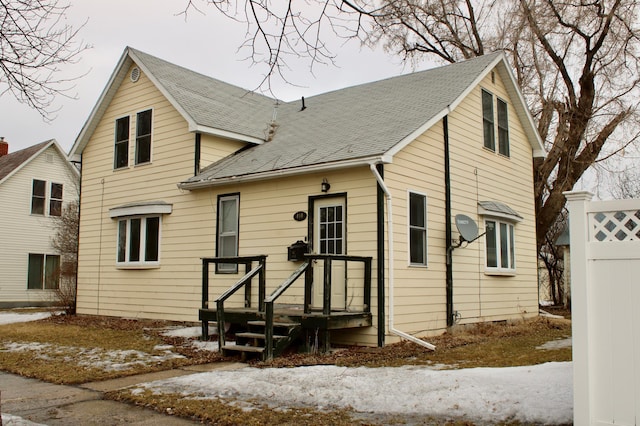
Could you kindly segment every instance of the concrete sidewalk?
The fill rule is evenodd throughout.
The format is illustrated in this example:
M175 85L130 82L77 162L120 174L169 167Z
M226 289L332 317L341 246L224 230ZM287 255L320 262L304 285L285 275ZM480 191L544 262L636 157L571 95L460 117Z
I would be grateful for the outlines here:
M162 425L173 426L199 424L199 422L169 416L147 409L123 403L101 399L104 392L120 389L136 384L219 369L232 369L245 367L245 364L233 363L216 363L196 366L189 366L177 369L73 386L52 384L7 373L0 372L0 412L23 418L32 422L53 426L62 425L94 425L98 426L119 425L153 426Z

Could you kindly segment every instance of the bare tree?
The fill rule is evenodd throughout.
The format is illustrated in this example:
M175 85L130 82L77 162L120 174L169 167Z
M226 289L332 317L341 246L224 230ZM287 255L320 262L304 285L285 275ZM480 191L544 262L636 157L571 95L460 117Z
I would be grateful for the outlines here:
M445 62L454 62L497 50L505 51L548 151L547 158L536 160L534 165L538 248L543 246L565 204L564 191L570 190L597 159L610 156L637 140L638 107L640 74L640 29L638 25L639 3L635 0L407 0L318 0L273 2L261 0L189 0L185 13L205 4L214 6L225 14L246 24L248 37L243 45L253 62L266 62L269 68L263 84L274 74L286 77L287 57L306 57L311 63L333 61L334 56L328 48L328 38L334 36L357 40L368 45L382 44L390 52L414 61L429 57Z
M63 22L69 5L56 0L1 0L0 5L0 96L10 93L19 101L35 109L46 120L50 120L55 111L52 104L56 96L60 95L70 97L69 91L73 88L73 81L78 77L66 78L60 76L61 66L77 62L80 54L89 46L76 42L79 28L75 29Z
M75 314L76 302L76 282L78 262L78 243L79 221L79 205L77 200L66 205L63 209L61 216L55 218L54 226L55 232L51 242L52 247L60 254L60 280L58 288L55 291L55 302L63 307L67 314Z

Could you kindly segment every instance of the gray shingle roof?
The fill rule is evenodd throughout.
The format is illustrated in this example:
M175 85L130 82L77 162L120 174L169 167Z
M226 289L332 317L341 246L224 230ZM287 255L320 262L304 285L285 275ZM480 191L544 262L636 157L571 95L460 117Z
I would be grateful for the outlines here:
M0 181L1 181L12 172L24 163L30 159L43 148L52 141L46 141L7 155L0 157Z
M469 87L498 57L499 52L474 59L446 66L347 88L311 97L305 100L306 109L301 110L301 101L286 103L278 107L277 122L278 126L273 140L244 150L211 165L185 183L203 183L228 178L329 163L383 155L455 102ZM266 129L268 120L264 120L257 126Z
M196 125L222 130L259 139L264 139L265 123L271 119L274 100L270 98L198 73L163 60L135 49L129 48L131 54L137 62L141 62L160 86L175 100Z

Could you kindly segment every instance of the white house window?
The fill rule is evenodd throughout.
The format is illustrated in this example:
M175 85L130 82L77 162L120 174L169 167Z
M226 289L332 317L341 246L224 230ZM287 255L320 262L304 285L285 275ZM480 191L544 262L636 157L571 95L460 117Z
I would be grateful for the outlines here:
M31 210L31 214L43 215L45 214L46 196L46 181L38 180L34 179L32 183L32 195Z
M501 99L497 99L498 127L498 137L499 153L508 157L510 154L509 145L508 114L508 110L507 103Z
M140 164L149 163L151 160L151 144L152 122L152 110L151 109L137 113L136 130L136 143L135 164Z
M514 228L514 224L493 220L485 220L485 227L486 233L485 237L486 243L486 266L488 270L505 271L515 271L515 249Z
M506 204L495 201L478 201L478 214L484 216L485 234L486 273L515 273L516 267L516 251L515 228L517 223L523 220L522 216Z
M60 256L56 255L36 254L30 253L28 260L28 267L27 288L31 290L56 289L59 287L60 268Z
M127 265L154 266L159 264L160 230L160 216L143 216L119 219L118 225L117 264L125 266Z
M63 184L55 183L52 182L50 186L50 191L49 214L52 216L61 216L62 214L63 189Z
M217 257L233 257L238 255L238 241L239 219L239 195L228 195L219 197L218 201L217 234ZM217 272L224 272L233 273L237 272L237 264L217 264Z
M114 169L124 168L128 167L129 136L129 129L130 121L129 116L116 119L114 158Z
M427 229L426 196L418 193L410 192L409 195L409 243L410 265L427 265Z
M482 105L483 127L483 131L484 147L489 149L495 152L495 130L493 100L493 95L484 89L482 91Z

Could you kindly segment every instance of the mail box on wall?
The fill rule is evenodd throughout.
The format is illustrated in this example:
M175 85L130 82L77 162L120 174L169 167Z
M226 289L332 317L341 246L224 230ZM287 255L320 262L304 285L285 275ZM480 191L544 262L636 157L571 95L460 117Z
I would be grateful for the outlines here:
M299 240L288 247L288 261L299 261L304 260L304 254L309 252L308 244L300 240Z

